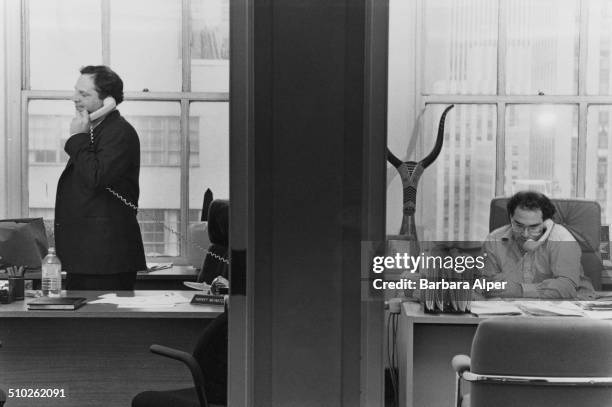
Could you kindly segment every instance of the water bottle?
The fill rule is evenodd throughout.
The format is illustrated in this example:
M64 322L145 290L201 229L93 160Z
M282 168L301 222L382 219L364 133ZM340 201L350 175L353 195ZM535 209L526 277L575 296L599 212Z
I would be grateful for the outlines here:
M42 266L42 282L41 280L42 295L50 297L59 297L61 293L61 264L60 259L56 256L54 247L50 247L47 256L43 259Z

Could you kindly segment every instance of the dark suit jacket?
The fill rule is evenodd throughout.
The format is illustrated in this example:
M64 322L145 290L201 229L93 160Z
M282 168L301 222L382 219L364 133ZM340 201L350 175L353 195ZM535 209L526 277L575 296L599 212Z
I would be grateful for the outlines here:
M116 111L112 111L94 130L94 144L90 144L90 133L81 133L71 136L66 143L65 150L70 158L58 182L55 210L55 238L57 253L65 270L70 273L98 275L137 271L147 269L142 239L135 212L105 188L110 187L130 202L137 205L139 196L140 145L136 130Z

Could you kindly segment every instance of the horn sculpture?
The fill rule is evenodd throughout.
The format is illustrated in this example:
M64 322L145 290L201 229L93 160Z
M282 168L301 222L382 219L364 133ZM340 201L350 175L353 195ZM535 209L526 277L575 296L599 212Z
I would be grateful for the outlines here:
M417 189L419 181L425 169L435 161L441 151L443 143L445 118L447 114L455 105L450 105L442 113L439 124L437 138L434 146L432 150L426 157L419 161L400 161L387 147L387 159L397 170L401 178L403 189L403 214L400 235L404 236L407 240L413 240L418 243L418 238L415 225L415 216Z

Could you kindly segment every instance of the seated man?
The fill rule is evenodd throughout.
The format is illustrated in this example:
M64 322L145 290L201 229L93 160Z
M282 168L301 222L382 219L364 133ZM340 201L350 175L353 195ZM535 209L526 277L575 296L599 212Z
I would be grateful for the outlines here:
M493 281L507 282L504 289L484 291L484 295L490 297L526 297L530 298L565 299L573 298L586 299L593 298L594 290L590 281L584 274L581 263L581 248L573 236L563 225L553 223L552 218L556 211L555 207L545 195L532 191L523 191L515 194L507 203L507 209L510 219L510 224L491 231L483 245L485 264L482 270L484 278Z

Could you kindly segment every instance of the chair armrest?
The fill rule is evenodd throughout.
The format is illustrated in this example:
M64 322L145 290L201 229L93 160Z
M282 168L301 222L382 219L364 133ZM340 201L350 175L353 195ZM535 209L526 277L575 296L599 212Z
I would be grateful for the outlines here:
M201 368L193 356L189 353L172 348L155 344L150 346L150 350L152 353L167 357L184 363L190 370L201 407L208 407L207 399L205 395L204 378Z
M469 371L471 367L471 360L469 356L465 355L457 355L453 357L451 364L456 373L459 375L466 371Z

